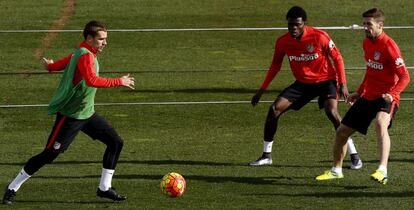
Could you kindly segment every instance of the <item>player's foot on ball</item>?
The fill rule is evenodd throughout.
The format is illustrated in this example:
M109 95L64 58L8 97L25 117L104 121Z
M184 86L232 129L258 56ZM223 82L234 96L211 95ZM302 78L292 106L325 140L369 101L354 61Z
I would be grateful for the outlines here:
M331 170L327 170L329 171L325 171L322 175L317 176L315 179L319 181L335 179L339 179L344 178L343 174L341 173L337 173L331 171Z
M11 205L13 203L14 199L15 195L16 197L16 192L14 190L10 189L8 189L8 184L5 189L5 192L3 198L2 203L6 205Z
M268 165L272 165L272 158L270 154L266 154L268 155L263 155L258 159L255 161L249 163L250 166L259 166Z
M351 159L351 164L350 169L356 170L361 169L363 165L362 161L358 155L359 154L352 154L350 155Z
M113 200L114 201L121 201L126 200L127 197L123 195L118 194L115 190L114 188L109 188L109 190L105 191L103 191L98 188L97 191L97 196L104 198L108 198Z
M384 174L384 172L380 170L376 170L373 174L370 175L373 180L375 180L380 183L384 185L386 185L388 181L388 177L387 176L385 172Z

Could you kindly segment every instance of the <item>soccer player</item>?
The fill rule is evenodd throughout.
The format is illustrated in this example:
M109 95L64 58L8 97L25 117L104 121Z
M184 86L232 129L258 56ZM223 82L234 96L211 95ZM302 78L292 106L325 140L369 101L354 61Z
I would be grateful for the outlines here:
M101 52L107 44L107 29L103 24L97 21L91 21L85 25L83 32L84 40L76 50L66 57L55 62L44 58L43 61L46 68L51 72L64 70L62 78L58 87L48 106L48 114L56 114L56 120L44 149L43 151L29 159L28 161L12 182L6 187L3 199L3 204L12 204L15 196L21 185L37 172L40 168L56 159L58 155L66 150L72 142L77 134L82 131L93 139L97 139L106 145L106 149L103 158L103 165L102 174L97 192L97 196L111 199L115 201L121 201L126 199L126 196L118 194L111 186L112 178L121 151L123 146L123 141L116 131L106 119L94 112L94 99L97 88L105 88L123 86L134 89L134 78L128 75L117 78L104 78L98 76L99 70L99 64L97 58L97 54Z
M388 132L393 118L399 106L400 93L405 89L410 80L409 74L405 65L398 46L383 30L385 17L383 11L377 8L374 8L367 11L362 14L365 33L366 37L363 41L364 56L366 63L366 71L364 79L358 90L347 98L347 103L352 105L345 116L337 130L333 156L334 160L332 169L317 177L316 180L325 180L343 178L342 168L342 164L346 150L346 139L356 131L366 135L368 127L373 119L376 118L376 131L379 155L379 166L377 170L369 176L374 180L385 185L388 180L387 169L388 159L390 151L390 138Z
M307 15L304 9L295 5L288 12L286 16L289 31L277 39L273 59L266 76L260 88L250 101L253 106L257 105L262 95L281 68L284 56L287 55L291 69L296 81L288 87L282 91L270 107L265 121L264 130L263 152L261 157L250 163L251 166L272 165L272 159L271 154L274 136L277 130L278 122L281 115L290 109L299 110L313 99L318 96L318 104L320 109L324 108L326 114L328 118L332 123L335 129L340 125L341 117L338 111L338 92L345 98L349 95L346 84L346 79L343 60L339 51L327 33L312 27L306 25ZM348 143L351 159L351 169L359 169L363 166L358 154L351 138L349 138Z

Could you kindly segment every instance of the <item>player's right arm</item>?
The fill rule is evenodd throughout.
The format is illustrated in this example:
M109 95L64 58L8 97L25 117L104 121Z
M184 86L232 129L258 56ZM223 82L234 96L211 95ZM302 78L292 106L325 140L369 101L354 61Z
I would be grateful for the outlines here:
M43 63L45 68L50 72L57 71L61 71L65 69L67 64L68 64L72 56L72 54L67 55L69 56L60 59L56 61L56 62L51 59L49 59L43 58Z
M285 52L282 51L278 40L276 43L275 47L275 51L274 53L272 62L268 70L265 78L259 89L256 93L251 99L251 103L253 106L257 105L261 97L264 92L268 87L271 82L280 70L282 65Z

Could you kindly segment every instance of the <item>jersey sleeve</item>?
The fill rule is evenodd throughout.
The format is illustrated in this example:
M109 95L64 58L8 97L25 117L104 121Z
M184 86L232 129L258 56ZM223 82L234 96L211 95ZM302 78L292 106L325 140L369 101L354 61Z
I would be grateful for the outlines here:
M362 95L364 93L366 85L366 73L362 82L356 92L360 95Z
M346 79L344 63L343 58L339 50L336 46L332 39L331 39L327 33L323 33L321 36L321 41L326 54L330 57L334 65L335 70L337 74L338 83L340 84L344 84L346 83Z
M398 76L398 80L395 86L390 90L389 94L391 94L394 98L399 96L401 92L405 89L408 84L410 80L410 77L404 61L402 57L399 49L395 42L391 39L387 45L388 47L388 52L390 56L390 60L389 61L393 67L396 75Z
M285 52L282 51L281 43L279 38L278 41L276 41L274 53L273 57L272 62L268 70L265 78L262 84L261 85L261 89L267 89L269 85L274 78L280 70L282 65Z
M77 68L88 86L99 88L106 88L111 87L122 86L122 83L121 78L105 78L97 76L95 72L94 61L93 55L89 53L85 53L87 54L82 55L79 60L77 66Z
M48 64L47 68L49 72L60 71L64 70L69 62L72 56L72 54L69 54L69 55L56 61L53 63Z

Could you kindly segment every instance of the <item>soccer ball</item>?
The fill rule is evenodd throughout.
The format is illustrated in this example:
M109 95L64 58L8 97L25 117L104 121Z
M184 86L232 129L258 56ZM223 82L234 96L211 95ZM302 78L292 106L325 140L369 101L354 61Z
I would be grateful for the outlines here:
M162 192L170 197L179 197L183 195L185 191L186 187L186 182L184 178L184 177L177 173L173 172L167 174L163 177L161 182L160 185Z

